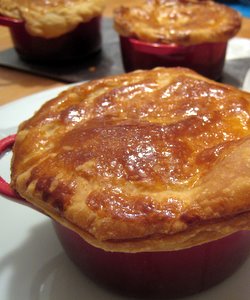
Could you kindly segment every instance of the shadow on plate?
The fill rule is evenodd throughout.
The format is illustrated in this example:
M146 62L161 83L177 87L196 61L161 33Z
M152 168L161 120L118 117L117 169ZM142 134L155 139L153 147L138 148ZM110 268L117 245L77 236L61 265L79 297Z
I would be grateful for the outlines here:
M226 61L226 62L221 80L221 82L225 83L241 88L246 74L248 70L250 67L250 57L248 58L244 58L234 59Z
M1 259L0 264L0 277L4 278L4 272L6 277L6 272L8 275L8 290L5 292L9 300L62 300L75 300L79 299L94 300L100 299L107 300L121 300L125 298L110 293L100 288L94 283L83 275L78 269L67 257L64 253L57 239L50 221L49 220L33 227L32 231L28 232L27 237L17 248Z

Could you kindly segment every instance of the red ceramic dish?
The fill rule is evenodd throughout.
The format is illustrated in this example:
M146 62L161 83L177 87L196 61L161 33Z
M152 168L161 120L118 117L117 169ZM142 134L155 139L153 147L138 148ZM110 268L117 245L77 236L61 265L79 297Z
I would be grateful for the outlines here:
M101 40L100 25L101 17L96 17L85 23L80 23L74 30L59 37L49 39L40 37L33 36L26 31L24 21L15 19L0 15L0 25L7 26L9 27L14 46L17 52L21 58L28 61L43 62L62 62L82 59L83 58L100 50L101 46Z
M146 297L164 297L164 298L188 295L199 292L212 286L220 282L229 276L243 263L250 253L250 232L246 231L241 231L219 240L191 248L177 251L165 252L117 253L119 252L107 252L92 246L85 241L77 234L71 230L54 221L53 220L54 227L57 235L65 251L70 258L81 270L95 281L112 289L128 295L134 295ZM4 195L22 204L36 208L18 196L12 191L7 183L1 177L0 184L0 194ZM11 136L0 141L0 151L1 153L12 146L16 136Z
M139 69L150 69L159 66L172 67L181 66L190 68L207 77L217 80L221 77L226 55L227 42L210 43L206 43L188 46L179 46L175 44L161 44L144 42L134 38L120 36L120 40L121 50L124 68L127 72Z

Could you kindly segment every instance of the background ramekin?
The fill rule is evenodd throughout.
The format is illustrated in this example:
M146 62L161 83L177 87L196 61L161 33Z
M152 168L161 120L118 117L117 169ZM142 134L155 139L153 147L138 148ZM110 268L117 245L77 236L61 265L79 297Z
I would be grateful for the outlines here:
M221 77L224 64L227 46L227 42L205 43L188 46L182 46L174 44L164 44L144 42L135 38L120 36L120 44L122 57L124 68L126 72L132 71L138 69L150 69L158 66L171 67L180 66L190 68L207 77L217 80Z
M0 15L0 25L7 26L9 27L14 47L21 58L27 61L44 62L54 63L59 62L63 63L67 61L78 60L85 58L101 49L101 32L100 30L101 16L95 17L89 21L84 23L80 23L75 29L56 38L44 38L31 35L25 28L25 21L12 18Z

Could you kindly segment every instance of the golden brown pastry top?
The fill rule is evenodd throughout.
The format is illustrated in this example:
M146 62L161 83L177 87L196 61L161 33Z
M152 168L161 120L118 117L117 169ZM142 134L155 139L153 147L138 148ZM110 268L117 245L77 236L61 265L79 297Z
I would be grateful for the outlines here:
M249 122L250 110L250 94L229 86L212 81L188 69L182 68L157 68L150 71L138 71L88 82L72 88L47 103L30 119L20 125L13 151L12 170L12 187L22 196L62 224L76 231L89 242L104 249L115 251L147 251L181 249L222 237L242 229L250 229L250 126Z
M169 44L170 43L181 45L189 45L210 42L225 42L234 36L239 31L241 24L241 19L239 13L227 6L210 1L202 0L150 0L141 2L144 4L129 7L123 6L116 9L114 13L114 24L115 28L121 36L125 36L134 37L140 40L144 41Z
M104 7L104 0L0 0L0 14L4 15L25 21L26 30L32 35L48 38L54 38L71 31L81 23L87 22L97 16L101 15Z

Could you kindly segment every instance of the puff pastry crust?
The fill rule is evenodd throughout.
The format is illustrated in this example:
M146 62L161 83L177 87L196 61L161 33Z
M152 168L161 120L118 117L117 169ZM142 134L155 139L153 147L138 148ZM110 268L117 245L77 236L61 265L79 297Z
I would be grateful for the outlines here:
M47 38L55 38L73 30L81 23L87 22L93 18L101 15L104 7L104 0L31 0L0 0L0 14L4 15L25 21L25 25L28 32L32 35Z
M20 125L13 151L11 179L12 187L23 197L60 223L79 233L88 242L105 250L129 252L178 250L221 238L237 231L250 229L250 126L249 122L250 104L250 94L229 86L212 81L188 69L182 68L156 68L149 71L137 71L84 83L69 89L54 99L49 101L31 118Z
M143 41L169 44L170 43L187 46L188 45L211 42L225 42L232 37L239 31L241 24L241 18L238 12L224 5L205 0L150 0L148 1L142 1L142 5L135 5L130 7L126 6L122 6L116 9L114 13L114 27L121 36L125 36L134 37Z

